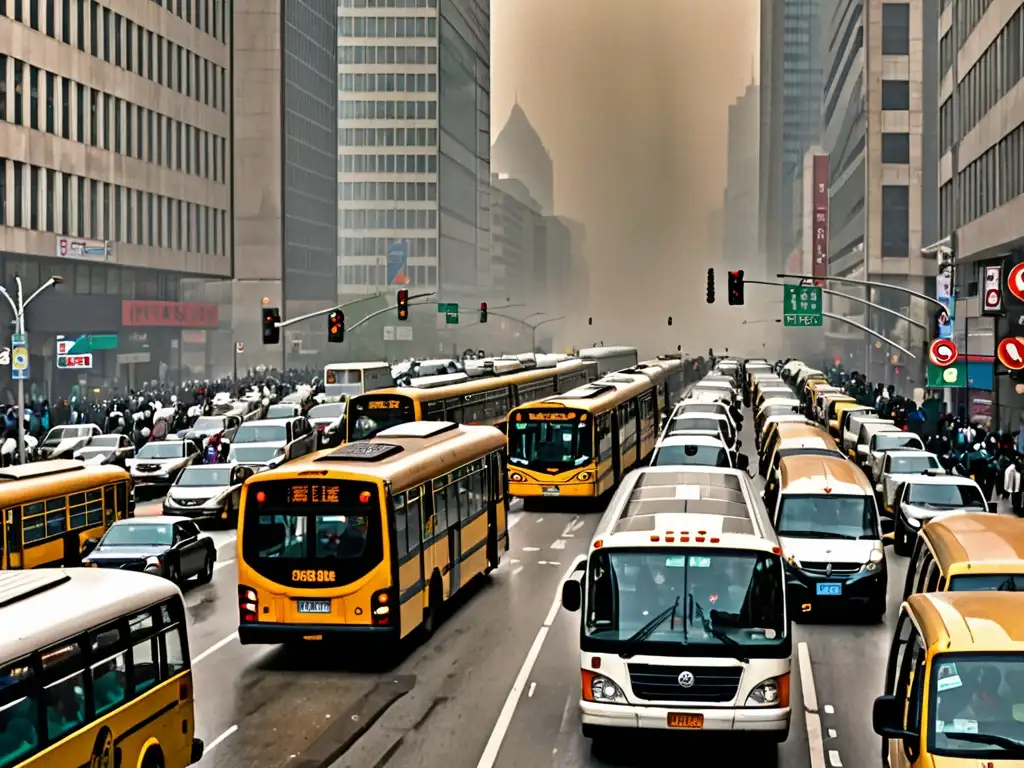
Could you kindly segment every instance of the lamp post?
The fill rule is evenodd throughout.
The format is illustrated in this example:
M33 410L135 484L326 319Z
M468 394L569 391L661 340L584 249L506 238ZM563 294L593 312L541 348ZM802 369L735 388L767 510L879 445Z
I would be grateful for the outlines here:
M17 301L12 298L4 286L0 285L0 293L8 302L14 315L14 334L22 338L27 355L27 342L25 326L25 310L33 300L45 290L62 282L64 278L55 275L50 278L25 300L23 298L23 288L20 276L16 275ZM25 403L24 378L19 377L17 394L18 414L18 449L19 463L24 464L26 460L25 451ZM12 343L12 375L14 372L14 350L15 344Z
M523 321L523 324L530 328L532 332L532 342L531 353L535 353L536 349L536 345L537 329L541 326L550 323L556 322L565 319L564 315L552 318L543 320L532 325Z

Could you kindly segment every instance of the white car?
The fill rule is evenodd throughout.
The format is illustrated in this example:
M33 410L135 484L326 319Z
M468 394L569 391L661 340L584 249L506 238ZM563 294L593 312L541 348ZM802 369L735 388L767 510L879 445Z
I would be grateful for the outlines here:
M917 534L923 525L933 519L966 512L995 512L995 503L986 501L980 487L974 480L958 475L917 475L899 485L895 491L893 504L895 541L894 548L897 554L910 556Z
M717 413L690 413L684 412L668 421L664 435L680 432L700 430L707 431L716 431L720 433L725 443L733 450L738 447L737 433L733 427L728 417Z
M707 466L729 468L736 468L746 471L750 458L743 454L735 454L719 436L694 433L672 434L658 441L651 458L651 466Z
M99 436L103 433L96 424L86 424L82 425L71 425L52 427L39 445L39 454L41 459L47 460L72 458L75 452L86 445L93 437Z
M170 487L184 468L200 462L201 454L199 445L195 440L175 440L149 441L139 449L134 458L126 460L127 467L136 488L151 487Z
M897 432L886 431L877 433L872 436L868 445L869 458L868 460L869 476L872 482L876 482L881 478L883 461L887 452L898 450L912 450L925 451L925 446L921 438L915 433L903 431Z
M891 514L893 499L898 486L924 474L942 475L947 473L934 453L921 450L895 450L886 452L882 460L881 473L873 488L880 497L883 514Z

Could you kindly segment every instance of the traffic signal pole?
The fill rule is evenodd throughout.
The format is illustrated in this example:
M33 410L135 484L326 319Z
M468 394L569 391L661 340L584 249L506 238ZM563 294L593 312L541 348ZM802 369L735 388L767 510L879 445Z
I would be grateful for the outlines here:
M334 311L338 311L361 302L370 300L381 297L382 293L378 291L372 295L361 297L339 305L333 306L307 314L281 321L275 324L277 328L282 329L306 320L326 315Z
M913 319L897 311L880 305L863 298L835 291L829 289L821 288L823 294L835 296L841 298L865 305L882 312L887 313L922 329L927 329L927 325ZM779 287L785 286L785 283L772 281L746 280L745 282L749 284Z
M362 318L352 325L345 329L350 333L370 320L387 312L393 311L399 307L397 303L383 308L372 313ZM409 294L407 307L428 305L433 302L424 302L414 303L413 300L434 296L436 292L429 292L418 294Z
M820 276L786 273L777 273L776 278L793 278L802 280L815 281L835 282L890 289L921 299L937 307L945 313L946 307L934 297L901 286L897 286L882 282L830 276Z

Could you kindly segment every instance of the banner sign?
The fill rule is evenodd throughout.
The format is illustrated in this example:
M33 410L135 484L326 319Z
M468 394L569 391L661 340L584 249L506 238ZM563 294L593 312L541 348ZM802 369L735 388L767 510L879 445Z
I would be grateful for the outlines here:
M812 219L813 223L812 244L812 275L816 278L828 277L829 271L829 202L830 168L828 155L815 155L813 159L812 176ZM824 287L824 281L816 281L816 285Z
M163 327L186 328L218 328L219 316L217 304L136 300L124 300L122 304L122 325L126 327Z

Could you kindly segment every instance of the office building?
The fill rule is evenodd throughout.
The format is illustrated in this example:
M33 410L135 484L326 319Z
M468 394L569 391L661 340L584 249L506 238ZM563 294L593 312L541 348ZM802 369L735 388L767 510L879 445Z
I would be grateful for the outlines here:
M879 0L841 0L831 19L825 88L823 150L828 156L830 183L828 210L829 273L841 277L875 280L934 295L934 266L919 251L937 235L937 137L933 129L937 91L927 86L936 84L937 47L934 35L923 33L938 25L938 8L922 0L883 2ZM909 365L902 352L835 321L827 329L832 348L839 347L845 360L852 358L874 380L922 387L924 370L921 361ZM866 318L868 326L917 354L925 340L920 330L891 315L843 301L832 305L837 315ZM903 292L849 287L842 289L924 322L932 313Z
M551 156L520 104L516 101L505 124L497 136L492 147L492 171L520 180L529 191L531 196L539 203L544 214L551 215L554 209L554 171Z
M758 164L759 94L757 86L752 83L729 109L728 116L727 170L722 217L723 242L722 247L723 265L729 269L744 269L751 278L765 279L767 264L758 251Z
M491 282L489 6L487 0L457 0L439 5L436 0L343 0L338 10L338 101L339 117L338 218L339 290L347 299L390 289L387 266L389 253L412 289L434 290L447 299L479 299Z
M826 27L836 0L761 0L761 19L760 71L758 93L759 108L758 167L758 239L759 251L769 260L770 270L781 267L787 254L797 245L796 234L791 227L793 219L792 188L802 173L803 157L808 148L820 140L822 126L821 115L827 44Z
M40 295L27 312L31 381L38 391L65 397L73 384L129 384L163 374L176 379L186 347L205 350L206 332L219 326L218 307L209 302L184 302L183 281L197 277L230 277L233 242L230 177L232 142L230 133L231 73L229 5L221 0L109 3L86 0L58 3L17 0L0 4L0 226L2 284L12 292L17 274L29 294L55 274L65 281ZM58 335L103 334L102 348L69 357Z

